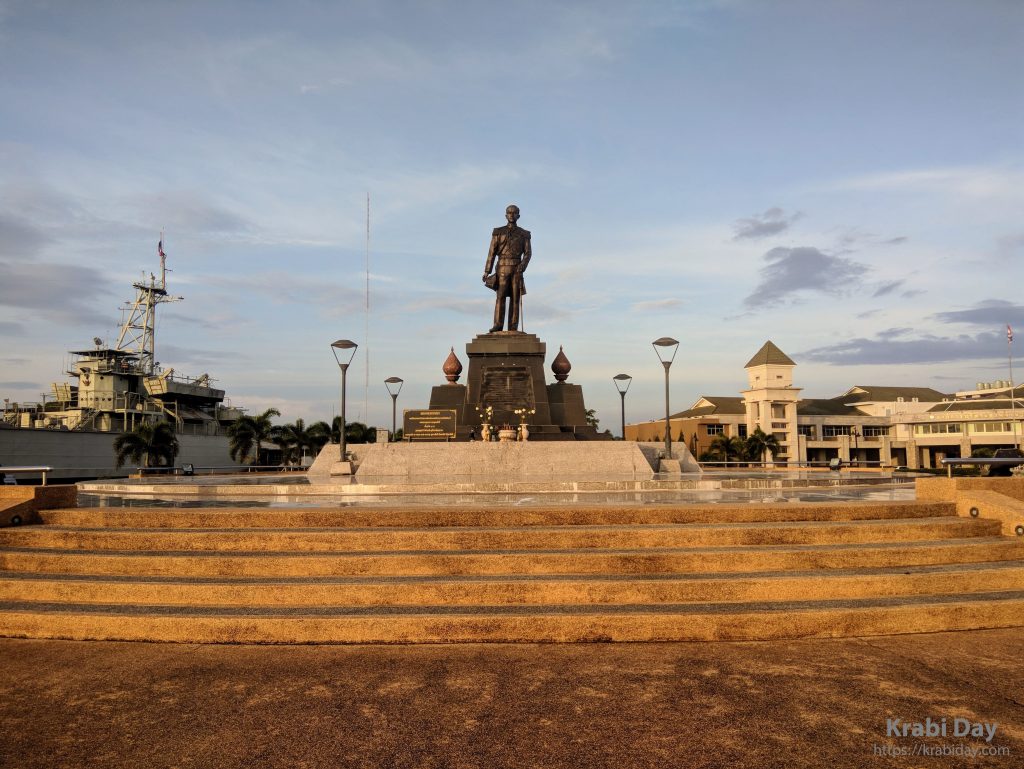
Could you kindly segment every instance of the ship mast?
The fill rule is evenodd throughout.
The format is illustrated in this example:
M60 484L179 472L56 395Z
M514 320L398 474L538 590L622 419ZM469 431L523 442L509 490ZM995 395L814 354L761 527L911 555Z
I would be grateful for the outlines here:
M141 281L132 284L137 291L133 304L121 307L125 314L116 346L116 350L132 353L138 357L139 368L143 374L152 375L155 369L155 341L156 309L158 304L182 300L183 297L170 297L166 289L166 255L162 247L163 231L158 244L158 254L160 258L160 283L151 272L147 283L145 275Z

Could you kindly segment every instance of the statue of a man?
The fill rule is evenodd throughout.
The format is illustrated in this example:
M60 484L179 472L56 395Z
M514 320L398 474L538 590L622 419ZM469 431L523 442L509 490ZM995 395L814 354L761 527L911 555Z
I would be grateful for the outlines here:
M507 226L494 228L483 277L484 284L496 291L496 300L492 332L502 331L505 321L506 299L509 305L508 331L517 331L520 317L521 298L526 292L523 275L532 256L530 232L517 226L520 213L517 205L509 205L506 209ZM497 262L494 276L490 274L496 258Z

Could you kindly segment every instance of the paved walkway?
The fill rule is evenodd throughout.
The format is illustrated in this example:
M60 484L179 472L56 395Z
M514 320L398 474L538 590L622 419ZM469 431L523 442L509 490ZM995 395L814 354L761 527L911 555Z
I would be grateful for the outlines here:
M1019 629L876 638L744 643L271 647L0 640L0 766L22 769L92 767L238 767L573 767L893 767L1024 767L1024 631ZM886 735L886 718L916 723L927 718L948 723L947 738L898 738ZM880 752L887 749L923 750L959 751L984 747L1009 754L966 758L954 755L895 758ZM993 741L951 736L955 717L998 724Z

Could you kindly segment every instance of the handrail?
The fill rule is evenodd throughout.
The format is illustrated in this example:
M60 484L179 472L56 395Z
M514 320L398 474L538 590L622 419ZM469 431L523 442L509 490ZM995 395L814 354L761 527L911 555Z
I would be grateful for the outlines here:
M952 470L954 466L965 465L970 466L989 465L1008 466L1015 467L1024 464L1024 457L1006 457L994 458L972 457L970 458L945 458L939 461L947 467L948 477L952 477Z
M295 472L308 470L308 466L294 465L243 465L221 466L199 466L191 465L192 474L198 471L208 471L212 473L218 471L252 472L261 471ZM185 466L172 466L170 467L148 467L126 468L130 471L133 470L141 475L152 474L164 474L183 475L187 474Z
M830 461L813 461L797 462L774 461L762 462L758 460L701 461L697 460L699 465L732 466L744 465L750 467L776 466L789 467L817 467L830 468ZM843 460L842 468L847 469L861 467L876 467L883 468L897 466L878 461Z
M18 474L41 473L42 477L41 485L47 486L47 473L53 471L53 467L49 466L0 466L0 476L7 474Z

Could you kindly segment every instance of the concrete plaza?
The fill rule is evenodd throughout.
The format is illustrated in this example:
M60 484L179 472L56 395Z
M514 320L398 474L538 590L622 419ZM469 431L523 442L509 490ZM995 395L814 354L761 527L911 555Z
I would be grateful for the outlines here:
M0 681L0 766L28 769L59 767L216 767L220 769L276 767L722 767L1021 766L1024 757L1024 635L1019 628L885 637L730 643L354 646L259 646L0 640L4 671ZM886 718L910 722L945 718L999 723L994 739L887 737ZM893 757L881 751L895 749L926 751L988 748L1002 755Z

